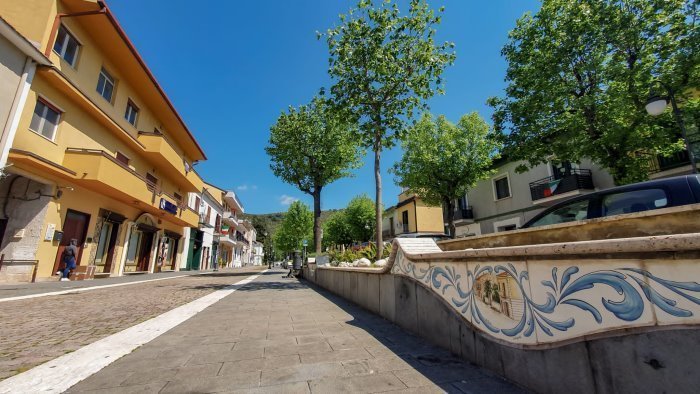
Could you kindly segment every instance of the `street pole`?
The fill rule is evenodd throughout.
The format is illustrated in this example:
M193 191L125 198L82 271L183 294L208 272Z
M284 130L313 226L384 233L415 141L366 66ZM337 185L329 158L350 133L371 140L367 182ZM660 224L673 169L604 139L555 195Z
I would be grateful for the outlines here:
M673 112L677 122L678 123L688 152L691 165L691 169L693 174L697 174L697 167L694 153L691 145L688 139L684 120L681 112L676 102L675 96L672 90L667 86L667 91L668 89Z
M691 170L693 174L698 174L695 156L688 138L684 120L681 112L677 104L674 91L671 87L662 81L657 79L652 82L652 88L654 83L657 83L666 90L668 97L653 95L653 89L650 89L650 97L645 108L650 115L657 116L661 114L670 101L672 108L672 112L679 127L688 153L691 166Z

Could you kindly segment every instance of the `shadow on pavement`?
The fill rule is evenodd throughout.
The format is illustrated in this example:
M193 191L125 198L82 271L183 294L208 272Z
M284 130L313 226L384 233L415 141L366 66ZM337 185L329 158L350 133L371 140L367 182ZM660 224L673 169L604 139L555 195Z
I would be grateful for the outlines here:
M205 273L201 274L191 275L193 277L228 277L249 276L254 275L257 273L254 271L248 271L246 272L223 272Z
M284 282L251 282L237 289L237 291L244 291L273 290L283 291L284 290L302 290L307 288L306 286L300 283L296 281ZM225 289L231 286L230 284L201 284L187 287L185 288L189 289L202 290L207 289L220 290Z
M447 350L432 344L426 340L407 331L387 320L367 310L308 281L303 281L300 285L314 290L328 300L339 307L345 312L352 316L352 320L346 322L346 324L362 329L403 360L423 376L448 393L528 393L520 388L500 377L454 355Z

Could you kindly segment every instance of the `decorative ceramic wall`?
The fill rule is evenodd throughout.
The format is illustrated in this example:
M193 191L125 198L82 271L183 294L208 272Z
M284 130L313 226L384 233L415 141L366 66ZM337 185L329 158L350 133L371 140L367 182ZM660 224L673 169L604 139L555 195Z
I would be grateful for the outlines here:
M515 255L511 259L480 261L467 258L448 261L449 252L436 252L435 245L427 245L424 239L418 244L411 240L404 239L394 243L393 260L389 262L393 274L410 277L434 291L478 329L494 337L508 342L526 345L553 343L622 328L677 324L700 324L700 270L697 260L677 260L656 258L640 260L618 258L609 255L601 258L566 260L564 253L556 259L539 259ZM421 253L433 253L429 263L420 257ZM445 262L439 262L441 253L445 256Z

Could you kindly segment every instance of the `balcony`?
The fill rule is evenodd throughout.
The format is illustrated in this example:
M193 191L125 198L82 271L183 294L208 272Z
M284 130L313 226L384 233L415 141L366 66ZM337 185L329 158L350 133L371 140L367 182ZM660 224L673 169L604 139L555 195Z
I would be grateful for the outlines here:
M587 169L572 169L564 175L559 177L551 176L529 183L532 201L536 204L547 205L572 196L577 195L586 190L593 190L594 188L591 171Z
M668 157L658 156L650 161L650 168L649 173L651 174L650 178L655 178L663 175L659 173L675 170L674 173L676 172L680 173L686 170L690 171L690 158L687 150L682 150Z
M453 211L453 219L456 224L463 223L474 223L474 215L472 206L468 206L464 208L458 208ZM447 215L444 215L444 221L446 225L448 223L448 219Z
M237 214L230 211L227 211L223 213L223 220L233 226L237 226L240 224L239 219L237 216Z
M186 171L184 159L182 157L166 139L163 134L152 132L139 132L138 141L144 146L145 154L152 162L159 166L159 170L163 171L168 177L172 179L189 192L196 192L202 189L192 176L189 176L192 171Z
M89 189L131 204L135 202L146 204L150 206L156 203L155 192L150 190L146 179L142 176L119 162L112 156L101 150L92 150L68 148L65 153L63 165L76 173L76 182Z
M199 223L199 215L194 211L188 208L181 208L180 214L180 218L186 223L185 226L188 227L197 227Z
M224 201L229 204L230 207L233 207L236 212L244 212L244 208L243 207L236 195L233 191L229 191L225 193L224 197Z
M64 157L63 166L76 173L74 182L81 186L135 207L180 226L196 226L198 222L198 214L180 208L175 214L162 209L161 200L166 201L170 207L178 207L178 201L172 196L160 190L157 185L150 184L143 176L121 163L105 151L73 148L67 148Z

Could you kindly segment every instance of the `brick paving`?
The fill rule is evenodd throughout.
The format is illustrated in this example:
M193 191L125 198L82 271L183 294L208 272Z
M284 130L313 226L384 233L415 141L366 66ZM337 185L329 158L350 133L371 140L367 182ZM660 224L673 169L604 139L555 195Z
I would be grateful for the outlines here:
M243 279L255 272L261 271L262 267L250 267L203 275L196 275L147 283L93 290L87 292L58 295L0 303L0 381L107 336L132 326ZM102 280L94 280L92 285L99 285ZM27 289L18 289L20 293Z
M275 393L395 392L405 393L476 392L521 393L519 389L482 369L455 358L445 351L432 346L381 318L329 293L293 279L284 279L280 270L267 273L188 320L69 389L70 393L180 393L184 392Z

